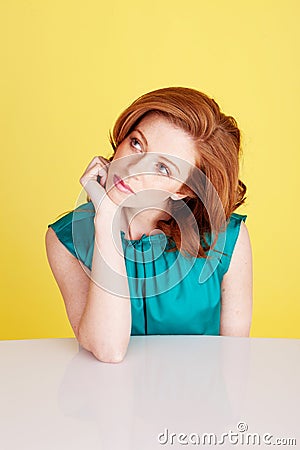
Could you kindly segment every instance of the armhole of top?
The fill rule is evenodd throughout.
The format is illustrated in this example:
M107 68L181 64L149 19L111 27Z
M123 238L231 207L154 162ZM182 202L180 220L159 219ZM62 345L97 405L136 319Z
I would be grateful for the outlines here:
M72 222L73 212L71 212L54 222L50 224L48 224L48 228L51 227L54 231L58 239L77 260L79 258L78 257L75 250L73 241L72 236Z
M230 221L227 228L226 235L226 240L225 247L223 251L226 255L222 255L221 260L220 269L221 267L221 274L222 278L225 275L229 268L232 256L239 234L242 221L245 222L248 215L244 215L233 213L231 215Z

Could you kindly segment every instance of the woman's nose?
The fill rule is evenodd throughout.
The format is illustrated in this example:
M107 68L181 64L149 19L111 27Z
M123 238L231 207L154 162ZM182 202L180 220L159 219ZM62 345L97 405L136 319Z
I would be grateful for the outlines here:
M148 154L144 153L142 154L138 154L130 155L129 154L128 159L125 163L127 175L129 177L133 177L137 178L145 173L153 173L154 171L154 159Z

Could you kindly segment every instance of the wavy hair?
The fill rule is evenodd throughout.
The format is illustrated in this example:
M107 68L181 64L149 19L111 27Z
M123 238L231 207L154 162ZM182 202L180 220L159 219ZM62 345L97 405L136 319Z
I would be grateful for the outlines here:
M239 162L242 154L240 130L235 119L222 113L217 103L207 95L195 89L183 87L168 87L155 90L140 96L121 113L117 119L112 131L109 131L109 140L113 150L113 155L108 159L111 161L117 148L147 114L154 113L165 118L176 127L180 128L192 138L197 150L197 167L209 181L209 185L203 187L203 181L199 179L199 171L192 170L190 176L182 186L181 193L188 195L180 201L172 200L170 215L173 217L167 221L159 220L157 226L175 245L166 251L174 251L182 247L182 251L193 256L204 258L208 257L206 253L209 249L213 250L220 232L224 231L234 210L245 202L246 186L239 178ZM181 211L186 210L179 204L183 201L192 214L184 218L185 227L188 231L183 242L178 222L174 217L181 217ZM215 236L213 242L209 244L206 237L213 232ZM217 203L213 190L217 193L218 199ZM204 205L208 205L210 215ZM213 189L208 186L213 185Z

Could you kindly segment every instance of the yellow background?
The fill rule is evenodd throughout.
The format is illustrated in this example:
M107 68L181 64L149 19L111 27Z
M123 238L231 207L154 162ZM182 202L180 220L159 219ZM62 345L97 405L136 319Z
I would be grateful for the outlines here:
M241 178L248 187L248 200L236 212L248 215L246 222L252 241L254 280L254 303L251 336L299 338L300 301L299 280L299 152L299 7L297 1L230 1L185 0L117 1L32 0L2 2L0 14L1 72L1 242L1 296L0 339L73 337L60 292L47 262L44 238L48 225L61 213L73 208L81 190L79 179L91 159L97 155L109 156L111 151L108 134L119 114L137 97L151 90L169 86L183 86L195 88L215 98L224 112L236 118L242 132L244 156L241 163Z

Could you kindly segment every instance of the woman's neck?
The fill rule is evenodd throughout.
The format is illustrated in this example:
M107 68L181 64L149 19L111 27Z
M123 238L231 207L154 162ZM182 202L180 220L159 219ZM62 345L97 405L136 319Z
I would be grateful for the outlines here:
M140 239L144 233L148 236L151 234L156 234L161 231L157 228L157 222L160 220L168 220L172 217L166 208L159 209L154 207L150 209L140 210L133 208L127 207L123 207L122 212L122 219L121 228L125 233L125 238L130 239Z

